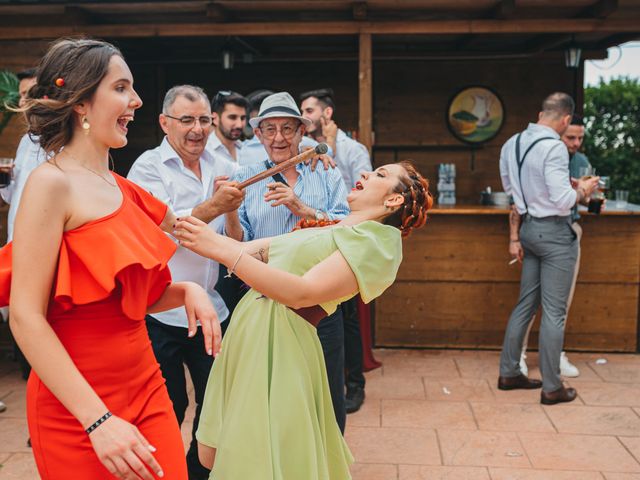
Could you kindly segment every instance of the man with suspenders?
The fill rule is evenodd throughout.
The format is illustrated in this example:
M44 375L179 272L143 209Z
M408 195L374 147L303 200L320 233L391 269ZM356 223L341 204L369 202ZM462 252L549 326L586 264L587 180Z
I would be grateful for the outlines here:
M578 253L578 243L576 234L572 227L571 207L588 198L597 187L599 179L579 180L576 187L572 187L569 174L569 159L567 149L560 138L570 123L575 107L572 97L564 93L553 93L545 99L537 122L508 140L502 148L500 159L500 172L504 189L515 200L509 223L519 223L513 231L519 232L519 236L510 239L510 252L521 252L522 270L519 298L507 325L501 356L498 388L502 390L542 388L541 403L549 405L575 400L577 394L575 389L563 387L559 370L568 300ZM542 381L530 379L522 373L519 366L522 344L527 328L540 304L542 309L539 345L539 359Z

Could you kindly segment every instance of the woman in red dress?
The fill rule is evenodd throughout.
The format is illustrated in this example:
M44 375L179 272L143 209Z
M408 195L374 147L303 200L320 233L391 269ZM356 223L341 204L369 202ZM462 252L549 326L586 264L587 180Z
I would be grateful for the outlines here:
M194 335L198 319L203 329L206 350L213 355L219 350L220 332L214 309L200 286L186 282L172 284L167 264L176 247L160 228L170 232L175 218L165 205L140 188L108 170L109 150L127 144L127 126L142 103L134 89L132 75L120 52L110 44L89 40L62 40L53 45L38 66L38 83L29 91L31 99L24 109L31 133L39 136L40 144L52 157L29 176L16 221L14 241L0 252L0 306L10 300L12 332L33 368L27 389L27 417L36 464L42 479L152 479L156 478L187 479L184 451L179 428L145 329L144 317L146 312L163 311L184 304L190 318L190 334Z

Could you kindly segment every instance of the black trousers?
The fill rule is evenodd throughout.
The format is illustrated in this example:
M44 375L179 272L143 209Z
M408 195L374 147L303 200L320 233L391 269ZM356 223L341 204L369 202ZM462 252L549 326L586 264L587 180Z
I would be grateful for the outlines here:
M344 386L345 382L344 367L344 330L342 309L339 306L336 312L320 321L317 328L317 331L323 350L327 372L328 381L336 420L341 431L344 433L346 421L345 398Z
M346 386L348 391L354 388L365 388L365 378L363 372L363 354L362 343L359 320L357 308L358 304L358 298L357 296L345 302L340 305L343 313L344 327L345 363Z
M248 289L242 280L234 276L227 278L226 276L228 272L227 267L221 264L219 268L219 276L215 287L216 291L220 294L226 305L229 311L229 315L226 321L221 324L222 335L224 336L231 322L232 315L237 305L246 293Z
M192 439L186 458L189 475L189 480L204 480L209 478L209 470L201 465L198 458L197 443L195 436L200 416L204 394L213 360L205 351L202 330L198 328L196 335L190 339L187 335L187 328L166 325L148 314L146 320L147 329L155 356L160 366L178 423L182 424L188 404L187 388L184 365L186 365L193 383L196 403L195 417L193 422Z

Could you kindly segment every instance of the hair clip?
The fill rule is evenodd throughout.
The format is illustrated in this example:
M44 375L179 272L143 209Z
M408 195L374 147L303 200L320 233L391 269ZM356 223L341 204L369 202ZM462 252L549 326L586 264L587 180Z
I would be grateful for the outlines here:
M58 77L54 82L56 86L61 88L62 87L65 85L65 81L64 78L60 77Z

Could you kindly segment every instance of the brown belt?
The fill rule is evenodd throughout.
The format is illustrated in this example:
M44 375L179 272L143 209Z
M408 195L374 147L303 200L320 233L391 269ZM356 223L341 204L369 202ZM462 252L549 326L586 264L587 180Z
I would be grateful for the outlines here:
M322 319L328 317L326 312L319 304L314 306L301 308L299 309L290 309L295 313L304 319L312 325L317 328L317 326Z

